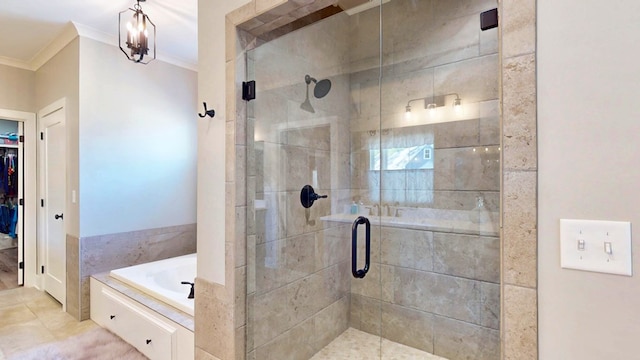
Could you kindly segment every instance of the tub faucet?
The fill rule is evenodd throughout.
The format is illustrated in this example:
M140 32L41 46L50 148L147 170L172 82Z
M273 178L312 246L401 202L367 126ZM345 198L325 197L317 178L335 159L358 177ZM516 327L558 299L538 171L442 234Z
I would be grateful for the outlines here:
M189 285L191 286L189 296L188 294L188 299L194 299L194 283L186 281L182 281L181 284L185 285Z

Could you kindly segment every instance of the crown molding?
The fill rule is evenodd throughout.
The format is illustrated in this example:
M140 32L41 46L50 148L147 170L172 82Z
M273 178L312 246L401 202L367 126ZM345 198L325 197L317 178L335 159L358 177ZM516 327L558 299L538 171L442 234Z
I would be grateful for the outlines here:
M74 39L79 36L101 42L115 47L119 46L117 37L111 35L100 31L88 26L74 22L69 22L64 27L60 34L39 52L28 62L5 57L0 57L0 64L32 71L37 71L41 66L45 64ZM198 65L183 59L166 55L158 54L156 59L163 62L197 72Z
M27 62L8 57L0 56L0 65L3 65L11 67L23 69L28 70L32 70L31 65Z
M29 62L32 71L36 71L38 69L52 58L79 35L73 23L69 21L63 28L60 34L32 58Z

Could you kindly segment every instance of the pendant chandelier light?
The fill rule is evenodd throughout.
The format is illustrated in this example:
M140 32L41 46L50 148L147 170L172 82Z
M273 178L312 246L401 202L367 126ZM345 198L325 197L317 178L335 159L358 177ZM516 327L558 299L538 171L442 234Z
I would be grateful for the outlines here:
M147 0L137 0L137 4L134 4L133 8L129 8L119 13L118 26L119 24L119 46L121 50L127 57L130 60L137 63L147 64L156 58L156 29L155 25L143 11L139 3ZM123 23L122 15L130 11L134 13L132 19ZM126 38L123 38L123 32L126 32ZM152 44L152 49L148 48Z

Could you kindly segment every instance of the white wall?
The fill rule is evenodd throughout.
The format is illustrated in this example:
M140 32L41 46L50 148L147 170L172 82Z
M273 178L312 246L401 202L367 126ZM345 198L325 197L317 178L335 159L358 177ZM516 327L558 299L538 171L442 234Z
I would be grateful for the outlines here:
M225 100L225 17L227 13L249 2L249 0L198 0L198 28L199 62L198 83L198 105L201 109L203 101L217 112L214 118L198 119L198 207L197 211L198 227L197 231L198 263L198 277L208 281L224 284L225 248L225 125L226 119Z
M633 0L600 1L592 0L538 0L538 82L539 166L539 313L540 360L575 359L589 360L638 358L638 336L640 332L640 246L635 246L633 253L635 276L629 277L561 269L559 254L559 218L567 218L632 221L632 239L640 242L640 158L640 107L637 102L640 91L640 2Z
M147 65L138 64L128 61L118 48L86 38L80 38L80 89L79 166L80 188L78 194L81 224L80 233L81 237L196 223L196 123L197 119L196 92L197 73L156 60Z

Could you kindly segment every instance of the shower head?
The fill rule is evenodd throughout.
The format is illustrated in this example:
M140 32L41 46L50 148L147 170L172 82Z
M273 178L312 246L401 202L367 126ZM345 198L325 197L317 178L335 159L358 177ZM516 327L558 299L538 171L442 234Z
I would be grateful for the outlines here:
M331 80L325 79L319 81L309 75L305 75L305 82L308 86L313 81L315 85L314 90L314 96L319 99L325 97L329 92L331 88Z
M305 75L306 91L306 96L305 101L301 104L300 108L311 113L315 113L315 111L309 100L309 86L312 82L315 84L314 89L314 96L319 99L325 97L329 92L331 88L331 80L325 79L319 81L309 75Z

